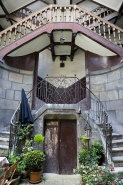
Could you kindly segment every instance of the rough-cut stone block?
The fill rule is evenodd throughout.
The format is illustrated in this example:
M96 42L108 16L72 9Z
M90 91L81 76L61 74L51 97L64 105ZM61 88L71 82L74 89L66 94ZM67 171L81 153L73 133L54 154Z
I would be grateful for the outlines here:
M115 124L116 124L116 111L108 111L109 119L109 123L110 121L112 125Z
M19 84L15 82L12 82L12 89L15 90L20 90L21 92L22 88L26 91L30 91L32 89L32 85L27 85L29 84L25 85L27 84Z
M106 92L100 92L100 100L103 101L107 101L108 99L108 93Z
M119 89L119 99L123 99L123 90Z
M116 101L110 101L106 102L107 111L108 110L123 110L123 100L118 100Z
M123 123L123 111L122 110L118 110L117 112L116 110L116 117L117 123Z
M23 77L23 75L16 73L10 72L9 75L9 80L15 82L22 83Z
M14 97L14 90L7 90L6 95L6 99L11 99L11 101Z
M100 91L104 91L105 90L104 85L105 84L101 84L99 85L91 85L90 90L93 92Z
M103 74L101 75L91 76L90 79L90 84L100 84L107 83L107 74Z
M4 99L0 99L0 108L3 109L9 109L13 110L14 108L14 111L17 107L19 103L18 101L8 100ZM5 117L5 114L4 115Z
M123 78L123 67L120 69L121 73L121 78Z
M3 70L3 74L2 79L4 80L8 80L9 76L9 71L5 70Z
M23 79L23 83L26 84L32 84L33 82L33 76L28 75L24 75Z
M4 69L0 68L0 78L2 78L3 70Z
M111 90L113 91L108 91L108 100L118 100L118 91L116 90Z
M15 100L21 101L21 91L15 91L14 97L14 101Z
M0 98L5 98L6 92L6 90L1 88L0 89Z
M0 110L0 130L1 130L7 126L10 126L10 121L13 114L15 110L1 109Z
M7 81L0 79L0 87L4 89L11 89L11 82L9 81Z
M105 84L105 87L106 91L113 90L114 89L123 88L123 79L121 79L119 80Z
M33 75L33 71L20 70L21 75L22 74Z
M108 73L108 82L112 82L117 80L120 79L120 69L118 69L112 72Z

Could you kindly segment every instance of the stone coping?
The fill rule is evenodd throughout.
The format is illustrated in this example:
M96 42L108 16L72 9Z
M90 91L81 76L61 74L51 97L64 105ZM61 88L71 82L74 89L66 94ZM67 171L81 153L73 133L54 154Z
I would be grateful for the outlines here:
M88 74L90 74L90 76L98 75L110 72L122 67L123 66L123 62L122 62L118 64L109 68L101 70L96 71L92 71Z

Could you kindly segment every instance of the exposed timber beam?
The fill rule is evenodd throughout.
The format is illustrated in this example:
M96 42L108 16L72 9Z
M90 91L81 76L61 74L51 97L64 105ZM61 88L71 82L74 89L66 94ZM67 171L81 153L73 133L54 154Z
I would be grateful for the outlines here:
M56 4L56 0L54 0L54 4Z
M6 18L6 15L5 14L1 14L0 17L1 18Z
M54 42L53 33L52 31L49 35L50 39L50 44L52 56L53 61L55 61L55 56L56 58L54 48Z
M73 33L72 36L71 48L71 52L70 55L71 61L73 61L74 53L75 40L75 38L77 34L75 33Z
M5 7L1 0L0 1L0 5L6 15L6 19L10 21L11 25L13 25L13 21L12 23L11 19L9 19L9 13Z
M70 4L72 4L72 0L70 0Z

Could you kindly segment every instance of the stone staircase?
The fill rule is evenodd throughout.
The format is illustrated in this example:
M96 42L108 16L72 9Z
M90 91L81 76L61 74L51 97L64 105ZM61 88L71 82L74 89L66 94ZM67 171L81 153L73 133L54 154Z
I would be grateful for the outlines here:
M8 155L9 143L9 138L10 132L5 130L4 131L0 131L0 156L2 153L2 157L5 153L5 155Z

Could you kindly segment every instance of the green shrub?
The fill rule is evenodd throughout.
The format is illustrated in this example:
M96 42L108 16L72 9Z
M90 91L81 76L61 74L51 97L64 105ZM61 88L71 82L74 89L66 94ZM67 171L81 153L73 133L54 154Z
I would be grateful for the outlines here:
M32 172L36 172L41 171L41 169L45 161L44 153L39 150L34 150L36 151L31 151L26 154L24 158L24 161L27 169L28 169Z
M34 140L36 143L41 144L42 144L44 140L44 136L40 135L42 134L37 134L36 136L35 134Z

